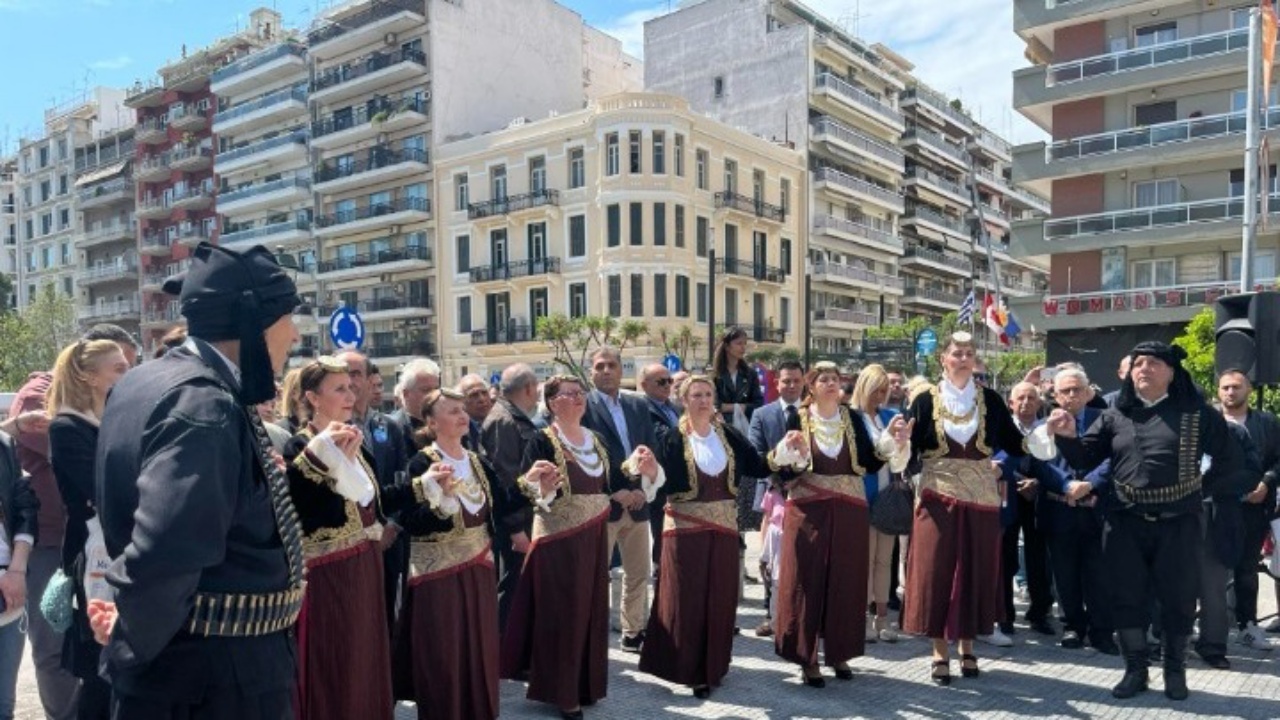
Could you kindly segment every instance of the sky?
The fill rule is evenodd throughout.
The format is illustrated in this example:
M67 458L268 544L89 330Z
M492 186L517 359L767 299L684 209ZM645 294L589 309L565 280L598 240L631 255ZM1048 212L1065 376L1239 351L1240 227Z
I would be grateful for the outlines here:
M264 5L282 12L286 26L305 27L319 8L327 6L330 0L0 0L0 118L0 155L13 150L20 136L40 134L43 109L70 100L97 85L124 87L153 78L158 67L180 55L182 47L199 48L245 25L250 11ZM960 99L983 123L1017 143L1042 139L1044 135L1010 108L1012 70L1026 65L1022 43L1012 31L1012 0L961 0L952 3L910 4L903 0L806 0L806 4L870 43L883 43L916 65L916 75L935 89ZM630 53L643 57L643 21L680 7L680 0L559 0L592 24L620 38Z

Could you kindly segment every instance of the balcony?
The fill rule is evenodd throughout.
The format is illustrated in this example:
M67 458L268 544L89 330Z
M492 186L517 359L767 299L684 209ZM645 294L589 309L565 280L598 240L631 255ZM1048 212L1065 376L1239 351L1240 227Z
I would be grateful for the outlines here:
M900 294L903 288L903 281L901 277L879 273L858 266L827 262L819 262L812 265L811 274L814 281L861 288L876 291Z
M175 190L171 197L169 204L172 209L186 211L195 211L208 209L213 204L214 198L214 192L212 188L198 187L189 187L184 191Z
M904 201L900 192L887 188L842 172L834 168L827 167L814 170L813 177L816 187L824 188L831 192L848 197L861 202L868 202L899 214L904 211Z
M904 154L900 149L849 127L831 118L824 117L811 123L811 137L814 142L822 142L871 162L876 166L892 173L900 173L904 163Z
M781 223L785 222L786 210L780 206L771 204L758 199L731 192L718 192L713 196L716 209L731 209L763 219Z
M140 316L141 305L138 298L108 302L99 302L93 305L81 309L77 312L77 316L80 321L87 321L102 322Z
M915 189L918 197L922 192L931 194L931 199L935 199L941 204L948 204L955 205L965 208L971 207L972 203L970 190L956 182L928 170L920 166L914 166L906 170L903 182L905 187Z
M219 236L219 245L234 250L244 250L260 244L269 247L294 245L311 238L311 222L305 219L294 219L236 231L224 232Z
M136 224L132 222L110 222L88 230L77 242L79 247L85 248L123 241L133 241L136 236Z
M422 357L430 357L436 354L435 344L427 339L411 343L380 345L376 345L363 349L368 357L376 359Z
M361 299L356 302L353 308L351 302L340 305L328 305L319 307L319 316L328 317L340 307L356 309L365 321L431 316L433 307L432 297L426 296L411 296L407 298L392 296L368 299Z
M975 270L972 261L966 257L920 247L909 247L905 249L901 263L904 267L911 266L918 266L944 272L957 277L970 278Z
M943 234L949 234L963 240L968 241L971 237L971 231L967 224L961 220L950 217L922 205L909 205L901 219L901 223L916 226L917 230L922 226Z
M979 152L992 159L1007 163L1012 160L1012 149L1010 143L984 128L978 127L966 145L971 152Z
M559 274L561 265L559 257L546 257L538 259L520 261L504 264L482 265L470 269L470 282L479 283L499 281L507 281L517 278Z
M82 271L77 274L78 283L81 287L126 280L136 280L138 276L137 258L121 259L115 263L99 265Z
M735 325L735 327L744 331L749 339L756 343L766 343L781 344L785 342L786 331L780 328L776 328L769 325Z
M919 148L930 152L933 157L940 161L948 164L960 171L966 171L969 165L969 159L965 151L939 134L920 126L912 126L905 131L902 136L902 142L904 146L914 144Z
M168 137L168 129L165 117L154 117L140 122L135 127L135 142L140 145L152 145L165 142Z
M1239 292L1239 280L1223 280L1210 282L1084 293L1049 295L1037 304L1044 317L1044 323L1037 323L1038 329L1047 330L1075 329L1098 326L1105 327L1187 322L1205 306L1212 306L1218 298ZM1259 286L1273 287L1277 279L1259 279ZM1028 302L1035 302L1035 298L1029 298Z
M197 107L193 104L189 103L169 110L169 126L180 131L193 132L205 129L208 125L208 111Z
M1014 184L1004 177L996 175L987 169L978 168L974 174L977 181L985 184L996 192L1004 196L1011 204L1023 209L1046 214L1050 212L1051 205L1048 199L1032 191Z
M174 240L180 244L187 247L194 247L205 241L212 241L211 233L200 224L192 223L182 223L178 227L174 235Z
M471 346L477 346L504 345L535 340L535 329L528 324L513 322L508 322L505 327L474 330L471 334Z
M144 182L160 182L169 178L171 171L167 152L155 155L147 156L135 166L134 175L136 180Z
M161 292L166 281L173 273L166 271L152 272L143 274L140 283L140 289L145 292Z
M157 328L175 325L183 321L179 306L175 301L164 306L144 308L142 315L142 323L143 327Z
M234 135L243 134L251 128L263 126L306 114L308 107L308 94L305 85L278 90L237 105L216 114L213 120L213 131L221 135Z
M424 246L408 246L403 248L376 250L368 253L345 255L317 263L317 273L326 276L337 275L342 277L366 275L372 271L383 274L418 269L427 269L433 266L433 254L431 248ZM337 279L330 277L326 279Z
M285 209L296 203L311 200L311 182L304 177L287 177L219 193L218 200L218 212L228 216L266 208Z
M468 218L473 220L502 215L507 215L529 209L550 206L559 206L559 191L545 189L529 193L501 198L481 203L468 205Z
M880 327L880 321L877 313L835 307L815 308L813 320L815 324L828 326L837 329L860 329L868 327Z
M978 210L981 209L981 215L984 222L989 223L1005 230L1009 230L1011 226L1011 220L1009 215L1005 211L982 202L980 208L976 208L969 214L975 221L978 217Z
M135 186L132 178L120 177L110 181L93 185L79 189L77 195L81 210L107 206L112 204L127 202L132 203L135 198Z
M293 165L304 165L307 157L307 135L305 129L222 151L215 157L217 173L224 177L229 174L274 163Z
M331 105L369 92L375 88L383 88L422 76L426 70L426 57L423 51L404 48L394 51L374 52L362 61L332 67L318 73L311 86L311 98L317 102Z
M225 97L240 94L258 87L262 87L289 77L305 75L307 66L305 47L292 42L285 42L246 56L219 69L212 74L210 88L213 93Z
M917 112L923 111L932 116L942 123L950 125L964 134L971 134L974 130L974 121L966 114L952 105L948 99L941 95L925 88L914 87L906 90L900 95L900 106L905 108L909 105L913 105L917 108Z
M329 160L319 166L314 175L316 191L323 193L337 193L371 184L424 175L429 171L429 155L427 151L417 148L404 148L394 151L387 144L369 148L367 157L354 162Z
M841 58L877 75L887 83L902 90L905 86L899 71L875 53L861 46L857 40L835 33L829 34L820 31L816 33L815 42L818 48L829 50Z
M430 103L419 97L404 97L397 100L379 97L366 103L340 110L312 123L311 128L311 143L313 147L324 150L347 146L374 138L381 133L389 133L427 123Z
M814 219L814 232L840 239L859 242L874 249L895 254L900 253L903 248L902 240L893 232L892 225L870 218L865 218L861 221L853 221L829 215L817 215Z
M385 226L411 223L431 219L431 204L429 198L405 197L391 202L360 206L355 209L317 216L315 223L315 234L322 237L329 237L344 233L354 233Z
M1022 297L1042 294L1044 289L1016 280L1012 280L1006 277L1002 277L999 282L1000 290L1011 296L1017 296ZM996 289L994 279L989 272L981 271L977 281L992 290Z
M170 255L173 242L173 238L168 234L163 232L148 232L143 234L139 246L139 250L140 254L150 256L164 256L166 257Z
M906 303L919 304L937 307L947 310L955 310L965 301L965 295L917 286L905 286L904 295L901 302Z
M213 163L213 151L211 147L197 146L184 146L180 145L174 147L169 153L169 163L172 170L184 172L196 172L210 168Z
M138 219L151 220L168 217L171 213L170 207L163 197L152 196L142 198L138 200L135 210L135 215Z
M1034 36L1038 30L1052 38L1054 26L1081 19L1100 20L1106 18L1138 13L1167 6L1169 0L1052 0L1014 0L1014 29L1021 37L1028 38Z
M716 272L727 276L747 277L759 281L775 283L784 283L787 275L783 269L765 264L731 258L717 258L715 265Z
M902 114L893 106L874 96L864 89L858 87L830 73L822 73L815 76L814 83L814 92L819 96L831 98L843 106L854 110L890 129L901 132L905 126Z
M327 59L343 54L391 34L400 33L423 25L426 20L423 0L372 0L358 11L350 14L329 17L324 24L308 33L307 41L312 57Z

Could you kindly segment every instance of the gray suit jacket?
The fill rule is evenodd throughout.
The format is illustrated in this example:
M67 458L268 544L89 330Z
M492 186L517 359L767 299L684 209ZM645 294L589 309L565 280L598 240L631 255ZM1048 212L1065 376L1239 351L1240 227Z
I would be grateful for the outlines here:
M786 434L786 414L779 401L774 401L756 410L752 416L749 432L749 439L752 444L762 455L766 454L776 446Z

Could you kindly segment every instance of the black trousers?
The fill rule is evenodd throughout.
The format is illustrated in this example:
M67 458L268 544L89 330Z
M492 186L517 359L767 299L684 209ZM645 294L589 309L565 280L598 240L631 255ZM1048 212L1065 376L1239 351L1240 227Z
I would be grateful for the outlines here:
M1073 508L1057 517L1060 526L1047 535L1052 573L1060 607L1065 617L1065 628L1098 642L1110 639L1113 629L1105 599L1106 580L1102 547L1102 522L1097 512L1091 509Z
M410 539L407 532L401 531L395 542L384 551L384 589L387 617L390 633L394 633L397 615L397 603L407 580L409 563L409 545Z
M1004 596L1007 622L1013 622L1016 614L1014 603L1014 579L1019 569L1018 542L1020 532L1023 538L1023 559L1030 602L1026 615L1028 621L1047 619L1053 603L1053 597L1049 572L1047 551L1044 535L1035 524L1035 503L1017 495L1016 500L1018 504L1016 522L1004 530L1002 541L1002 564L1005 583Z
M510 537L503 532L498 532L499 537L496 543L498 582L497 586L498 594L499 634L505 632L507 619L511 604L514 598L526 555L515 551L512 547Z
M1240 506L1243 525L1243 552L1239 563L1233 568L1235 601L1235 616L1239 629L1243 629L1248 623L1257 621L1258 594L1259 590L1258 565L1262 547L1270 527L1267 510L1271 506L1266 501L1257 505L1244 503Z
M1146 628L1151 620L1153 594L1159 605L1159 624L1165 634L1185 637L1190 634L1195 617L1200 586L1200 562L1202 539L1199 515L1193 512L1162 519L1149 520L1142 516L1121 511L1112 513L1105 522L1103 536L1103 555L1107 571L1113 622L1117 629Z
M250 696L241 695L233 691L211 693L199 704L174 704L171 699L153 699L140 697L116 696L112 699L112 720L294 720L292 687Z

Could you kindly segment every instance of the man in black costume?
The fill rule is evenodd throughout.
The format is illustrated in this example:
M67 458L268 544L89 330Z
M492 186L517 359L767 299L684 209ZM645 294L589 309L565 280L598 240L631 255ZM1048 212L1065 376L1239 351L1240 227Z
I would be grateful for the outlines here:
M1065 409L1054 410L1047 425L1065 459L1075 470L1088 471L1110 458L1113 476L1105 491L1085 483L1073 483L1067 493L1070 501L1079 501L1095 490L1101 491L1106 511L1103 550L1109 577L1111 609L1126 667L1125 676L1112 692L1116 698L1128 698L1148 688L1146 633L1152 591L1159 601L1163 631L1164 695L1174 700L1186 700L1185 659L1187 640L1195 617L1202 538L1199 516L1203 497L1249 484L1240 446L1229 433L1222 416L1207 404L1180 363L1187 356L1182 349L1158 342L1142 342L1133 349L1130 374L1123 382L1115 407L1108 409L1079 437L1074 419Z
M114 561L106 577L115 590L115 604L94 601L88 611L96 634L105 645L101 664L113 690L113 717L119 720L174 718L210 720L291 719L296 657L292 630L303 596L303 563L298 522L285 477L255 406L275 396L274 378L299 338L290 315L299 302L294 282L262 246L241 254L201 243L187 274L166 282L165 291L178 296L190 331L185 344L127 374L114 388L105 409L97 452L96 495L106 546Z

